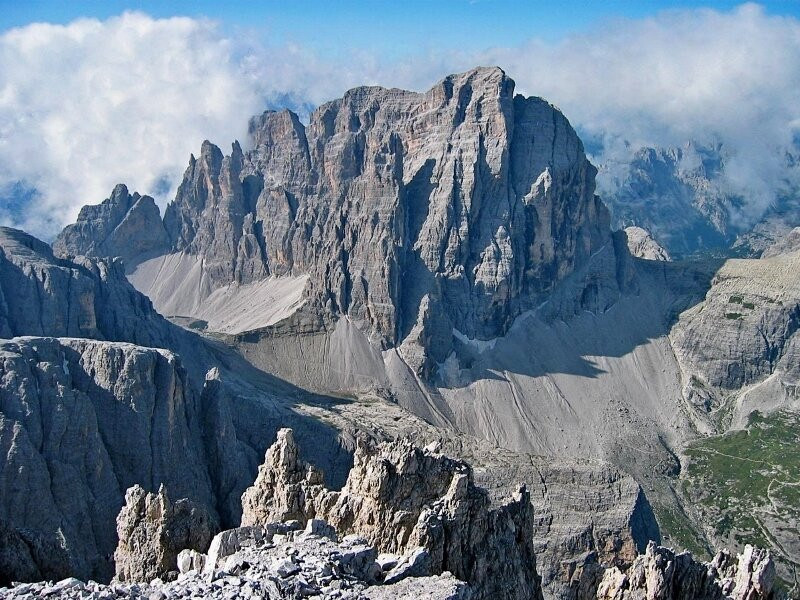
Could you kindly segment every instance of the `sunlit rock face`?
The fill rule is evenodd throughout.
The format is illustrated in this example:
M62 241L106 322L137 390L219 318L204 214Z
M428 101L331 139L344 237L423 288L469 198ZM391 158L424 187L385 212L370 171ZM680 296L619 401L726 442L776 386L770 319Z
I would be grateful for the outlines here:
M266 112L250 121L253 149L245 153L236 142L229 157L206 141L198 158L192 157L175 200L164 215L168 252L202 258L200 288L209 291L234 283L244 285L272 277L310 275L304 291L312 313L335 317L346 315L383 346L399 345L422 319L451 325L471 337L490 337L504 333L514 318L608 240L608 213L594 193L595 168L586 160L581 142L565 117L545 100L514 95L514 83L500 68L480 68L446 78L425 93L370 87L357 88L317 109L305 127L291 111ZM100 247L88 232L104 229L87 225L98 209L61 235L56 245L76 253L119 254L118 248ZM450 344L428 335L428 350L442 360ZM179 280L188 277L189 267L161 275ZM156 303L170 301L150 294Z

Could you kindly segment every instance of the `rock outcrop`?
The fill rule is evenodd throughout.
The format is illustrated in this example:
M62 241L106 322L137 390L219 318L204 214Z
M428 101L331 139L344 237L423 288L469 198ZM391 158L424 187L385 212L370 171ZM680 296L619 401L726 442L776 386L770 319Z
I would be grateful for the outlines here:
M141 582L123 582L105 585L69 578L56 583L50 582L20 584L10 589L0 588L0 599L44 597L60 600L94 597L139 598L162 598L185 597L227 600L234 598L266 598L270 600L293 599L308 597L345 600L405 600L412 598L431 600L469 600L473 597L468 586L448 573L432 576L407 578L393 584L383 583L384 573L376 560L377 551L356 536L349 536L339 542L290 527L273 524L268 528L259 528L261 536L225 555L222 567L206 574L193 569L183 571L175 581L165 583L159 579ZM219 534L246 539L247 535L237 536L237 529Z
M596 586L590 585L580 593L577 600L633 600L638 599L663 600L767 600L772 597L773 586L775 578L775 566L767 552L747 545L741 554L734 556L726 551L719 552L710 563L697 562L690 553L676 553L670 549L650 544L644 554L636 558L628 569L624 571L616 567L604 570Z
M115 581L147 582L157 578L165 580L174 579L178 573L178 555L182 551L206 552L219 525L206 508L185 498L171 503L162 484L157 494L149 493L139 486L134 484L125 494L125 503L117 518L117 532L119 541L114 554L115 568Z
M277 435L277 441L267 450L264 461L260 467L254 484L246 490L241 499L242 507L242 526L247 526L294 520L305 522L316 515L316 504L325 504L327 493L321 472L313 466L302 462L299 457L299 449L295 442L292 429L280 429Z
M115 187L110 197L98 205L89 205L82 208L75 224L68 225L53 243L54 252L60 256L81 255L100 258L121 257L125 262L168 250L168 239L161 219L159 209L151 196L141 196L137 193L130 194L126 186L120 184Z
M669 253L654 240L648 231L640 227L630 226L624 229L626 236L628 249L632 256L649 260L657 260L666 261L670 260Z
M110 559L118 540L113 522L123 502L124 489L139 483L155 490L162 483L175 492L214 507L200 431L197 399L188 388L184 372L177 357L170 352L126 344L79 339L19 338L0 342L0 454L0 516L15 527L32 529L55 545L68 549L71 574L83 577L108 578L114 572ZM58 576L47 572L42 577Z
M787 234L764 250L760 257L764 258L768 258L784 254L792 253L800 250L800 227L795 227L788 232Z
M91 259L80 256L72 260L57 258L49 245L21 231L0 226L0 336L7 338L18 336L42 336L88 338L113 341L125 341L144 346L164 347L176 350L193 345L180 338L186 336L157 313L148 298L140 293L128 282L121 263L108 259Z
M477 598L536 598L541 594L532 541L533 517L529 493L522 487L508 503L493 509L487 493L474 485L469 465L437 453L434 448L418 449L406 440L382 444L375 449L362 444L357 448L353 467L344 488L339 492L327 490L321 483L317 471L298 460L298 451L290 430L282 430L275 445L269 449L254 485L243 494L243 525L265 525L277 516L305 521L314 518L325 519L340 535L359 534L381 551L402 556L408 570L416 574L433 574L448 571L469 583Z
M797 331L800 326L800 279L796 274L800 268L800 253L790 253L764 259L729 259L717 272L704 300L681 315L670 334L677 355L687 374L695 375L690 383L692 397L709 399L709 409L719 403L719 390L728 391L738 389L778 373L788 380L794 381L798 373Z

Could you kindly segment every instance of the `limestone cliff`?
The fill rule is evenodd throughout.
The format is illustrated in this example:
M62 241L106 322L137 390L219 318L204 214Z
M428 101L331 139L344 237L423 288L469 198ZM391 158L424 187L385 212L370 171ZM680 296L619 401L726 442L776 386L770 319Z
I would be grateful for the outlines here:
M5 458L0 464L0 517L12 524L39 532L70 556L71 574L105 579L111 575L110 559L117 541L113 522L123 502L124 489L138 482L154 489L163 482L181 496L189 496L211 507L215 506L201 442L198 401L187 387L186 375L176 356L167 351L144 348L127 344L78 339L18 338L0 343L0 447Z
M141 196L137 193L130 194L126 186L120 184L115 187L110 197L98 205L89 205L82 208L76 223L66 227L53 244L54 251L60 256L83 255L95 257L119 257L127 261L158 252L167 250L167 236L161 220L159 210L151 196Z
M324 317L347 316L385 346L399 345L414 329L424 297L434 315L471 337L490 337L504 333L517 315L609 240L608 214L594 192L595 171L584 155L582 144L564 116L545 100L514 95L514 83L499 68L481 68L446 78L425 94L375 87L357 88L315 110L307 128L291 112L268 112L250 121L254 148L245 153L236 142L229 157L206 141L198 158L192 158L176 197L163 216L171 252L190 257L191 263L162 274L175 280L161 295L150 293L157 305L169 305L184 278L198 276L208 292L233 283L246 285L268 277L309 275L306 309ZM95 214L87 211L73 228L64 232L55 246L76 253L118 253L112 242L103 248L89 235L80 238L75 231L90 231ZM426 348L438 361L445 358L450 340L434 339ZM153 286L142 274L132 277L144 288ZM117 220L108 216L107 230ZM149 261L142 270L155 268Z

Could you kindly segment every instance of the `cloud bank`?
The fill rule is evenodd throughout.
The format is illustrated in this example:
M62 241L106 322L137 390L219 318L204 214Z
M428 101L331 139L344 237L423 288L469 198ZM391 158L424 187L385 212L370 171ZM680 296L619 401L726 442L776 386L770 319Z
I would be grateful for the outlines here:
M0 35L0 197L10 197L11 186L37 190L14 208L0 206L0 219L47 237L74 218L80 205L101 201L118 181L155 196L163 204L172 193L190 154L207 137L225 149L234 138L244 141L248 117L273 104L319 104L356 85L375 84L423 90L448 73L483 64L499 64L516 80L518 92L544 97L560 107L580 130L603 143L596 161L623 162L641 145L679 145L691 139L722 144L729 156L726 174L732 189L748 197L744 215L751 220L762 213L786 179L785 153L800 137L800 21L768 15L754 4L727 12L709 10L669 11L648 19L605 22L595 30L550 44L536 39L536 23L531 23L531 40L520 46L419 54L389 61L355 48L335 57L321 56L299 44L273 45L243 35L229 40L214 23L186 18L156 19L135 12L105 21L79 20L66 26L32 25Z
M186 165L189 154L206 138L226 144L245 133L247 116L260 108L261 101L253 84L244 76L232 42L219 36L213 24L186 18L155 20L145 15L129 13L103 22L86 19L63 26L36 24L7 32L0 37L0 195L10 196L18 183L38 191L28 203L14 211L13 223L46 237L74 218L81 204L96 203L108 196L114 184L122 181L143 192L164 194ZM13 220L7 209L6 221Z

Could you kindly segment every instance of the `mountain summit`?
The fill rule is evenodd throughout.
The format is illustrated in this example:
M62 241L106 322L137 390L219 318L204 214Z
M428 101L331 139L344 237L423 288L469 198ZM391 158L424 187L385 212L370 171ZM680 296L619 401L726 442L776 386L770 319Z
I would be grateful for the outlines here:
M425 94L377 87L359 87L315 110L306 128L291 111L268 111L250 121L253 149L245 153L236 142L229 157L208 141L190 161L175 199L167 209L162 223L167 235L163 259L143 266L133 278L163 312L205 318L177 298L190 278L206 297L228 284L249 285L271 277L304 277L305 309L325 319L346 316L385 347L398 346L433 313L469 337L489 338L504 333L517 315L609 240L609 216L594 192L595 168L587 161L580 140L566 118L545 100L514 95L514 83L500 68L479 68L443 79ZM133 270L156 244L149 244L137 258L123 235L116 248L106 230L117 231L122 223L115 209L82 212L78 222L61 233L55 245L62 254L124 255ZM153 241L161 227L139 220ZM157 292L147 275L157 268L160 272ZM446 357L447 348L431 348L440 361ZM108 203L121 205L117 189ZM105 215L106 225L90 225Z

